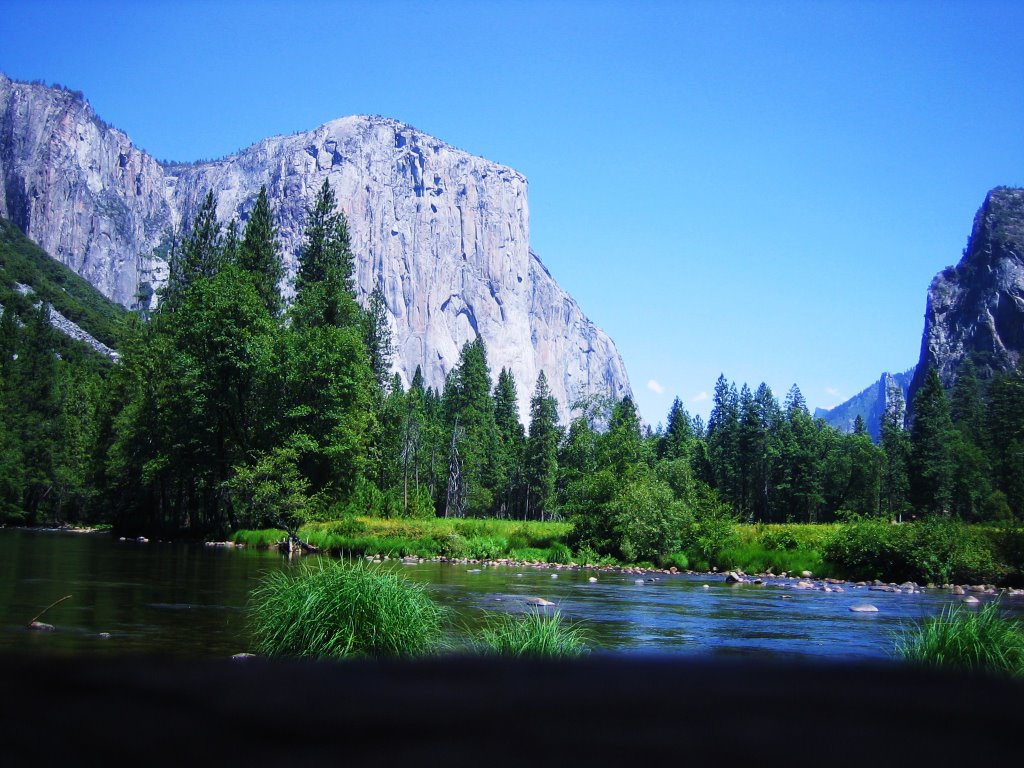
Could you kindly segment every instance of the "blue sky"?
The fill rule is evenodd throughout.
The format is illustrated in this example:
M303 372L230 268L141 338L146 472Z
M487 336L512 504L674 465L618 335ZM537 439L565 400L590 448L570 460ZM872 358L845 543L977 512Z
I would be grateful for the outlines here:
M309 129L341 115L367 113L398 118L465 150L514 167L529 178L533 246L559 282L619 345L644 418L659 423L677 394L692 412L705 414L719 372L740 383L767 381L780 400L795 382L811 406L832 407L874 381L882 371L906 369L918 359L927 285L940 269L959 260L976 210L990 187L1024 182L1024 2L366 2L31 2L0 0L0 69L16 79L40 79L82 90L100 115L158 158L184 160L223 156L269 135Z

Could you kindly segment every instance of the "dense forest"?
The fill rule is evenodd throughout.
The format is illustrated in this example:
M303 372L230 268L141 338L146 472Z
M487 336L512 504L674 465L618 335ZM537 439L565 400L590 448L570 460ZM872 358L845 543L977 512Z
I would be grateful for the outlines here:
M644 427L632 401L591 397L574 404L570 424L562 425L544 374L524 384L503 368L493 380L482 339L468 342L440 391L426 386L418 369L407 389L391 369L391 344L381 287L362 306L357 300L348 230L326 181L308 213L290 301L279 292L284 276L274 217L264 189L244 227L218 221L212 193L169 251L170 278L149 316L131 315L103 331L122 356L115 364L68 340L48 324L48 307L63 298L60 290L28 302L20 292L5 292L0 333L0 523L106 522L127 533L217 537L237 528L279 527L294 533L302 522L365 515L392 517L468 516L571 521L573 549L638 561L674 552L685 528L698 539L734 522L822 522L863 517L900 520L932 516L1007 523L1024 517L1024 374L1010 371L983 381L968 360L948 393L933 370L916 397L909 429L899 389L890 392L877 446L861 420L849 435L812 418L797 386L780 403L765 383L753 389L718 379L710 419L691 418L677 399L662 428ZM27 268L12 236L0 242L4 269ZM518 413L518 390L531 385L530 414Z

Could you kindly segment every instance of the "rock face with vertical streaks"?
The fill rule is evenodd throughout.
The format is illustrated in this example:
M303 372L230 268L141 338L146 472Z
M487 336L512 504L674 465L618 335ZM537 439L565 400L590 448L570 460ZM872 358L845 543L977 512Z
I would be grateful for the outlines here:
M80 95L60 88L14 82L0 74L0 211L48 252L75 270L109 297L128 307L149 303L168 275L164 254L171 233L190 221L207 189L216 194L220 219L246 221L262 184L266 186L276 212L287 270L293 275L306 210L324 179L329 180L347 217L355 253L358 289L364 298L377 284L384 287L395 346L395 367L407 384L419 364L429 385L440 387L464 344L479 334L486 344L493 377L501 367L511 368L517 380L523 414L537 376L544 369L564 416L575 397L596 392L621 397L631 392L625 367L612 341L556 282L530 248L527 180L514 170L465 153L393 119L362 116L341 118L308 132L269 138L222 160L190 164L161 164L133 145L124 133L103 123Z
M1019 364L1024 350L1024 189L999 187L989 192L975 217L973 228L962 259L956 267L948 267L936 276L929 287L920 359L909 390L908 405L912 407L913 398L931 367L936 367L944 386L952 386L960 363L969 355L984 378L999 370L1011 370Z

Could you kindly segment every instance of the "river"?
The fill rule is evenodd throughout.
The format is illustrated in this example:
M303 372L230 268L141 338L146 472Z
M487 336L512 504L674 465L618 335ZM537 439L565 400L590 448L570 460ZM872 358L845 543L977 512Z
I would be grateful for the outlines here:
M912 594L891 594L845 585L842 593L792 589L790 585L726 585L721 576L667 575L639 585L632 574L432 563L409 565L390 560L380 567L400 569L410 579L422 583L438 602L450 608L456 627L474 627L490 612L525 610L529 596L554 601L565 618L582 624L595 648L620 653L725 654L846 659L890 658L894 634L901 626L935 614L956 598L941 590ZM227 656L248 650L245 609L249 589L268 571L295 566L276 552L173 543L121 541L107 534L0 529L0 652L89 655L146 653L205 658ZM53 632L30 631L26 626L42 609L66 595L72 596L46 612L40 620L56 626ZM1003 605L1017 615L1024 615L1024 599L1006 599ZM848 608L862 602L877 606L878 613L853 613Z

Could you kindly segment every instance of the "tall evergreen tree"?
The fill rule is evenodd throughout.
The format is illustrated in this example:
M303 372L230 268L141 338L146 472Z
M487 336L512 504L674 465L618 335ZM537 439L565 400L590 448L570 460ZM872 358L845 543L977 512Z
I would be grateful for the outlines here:
M911 428L911 497L916 509L922 512L935 513L947 513L951 507L953 465L951 448L954 432L946 394L936 370L931 367L926 376L925 381L914 400L914 416Z
M713 473L712 484L727 501L736 509L741 495L738 487L739 481L739 398L735 386L727 381L723 374L717 380L714 392L713 407L708 421L707 434L708 457Z
M464 492L468 514L481 515L489 513L492 509L496 479L494 460L497 453L498 439L485 344L479 336L463 346L459 362L446 384L444 396L450 434L458 434L459 438L455 443L461 474L461 487L460 494Z
M164 312L173 311L183 299L185 293L199 280L212 278L223 265L223 240L221 226L217 218L216 200L211 189L204 198L188 232L180 246L172 246L168 281L161 297L161 307Z
M371 367L375 377L382 388L386 387L386 383L390 375L393 353L391 329L388 322L386 301L382 287L378 286L371 292L364 318L364 338L369 356Z
M525 516L537 515L542 520L553 513L556 499L555 495L558 466L557 462L560 433L558 426L557 402L550 392L545 373L540 371L531 402L531 412L529 434L526 444L525 475L527 494Z
M882 509L891 520L901 521L909 506L909 480L910 440L905 428L905 400L901 388L890 378L886 383L885 404L881 426L881 445L884 455L881 496L882 502Z
M512 371L502 367L494 390L495 420L497 429L499 449L496 457L497 499L497 514L502 517L512 514L519 508L519 501L522 495L525 436L519 413L517 387Z
M295 286L296 294L292 313L296 325L348 327L357 323L360 317L360 310L355 300L354 263L345 215L338 210L334 192L326 178L308 212L303 243L299 252Z
M658 448L658 457L671 460L683 459L689 460L693 441L695 440L691 418L678 397L674 400L669 412L665 432L662 436Z
M261 186L254 208L245 227L243 239L238 249L237 263L239 267L247 273L255 286L257 292L270 314L275 317L279 314L282 308L280 285L284 277L284 270L277 238L277 229L265 185Z

